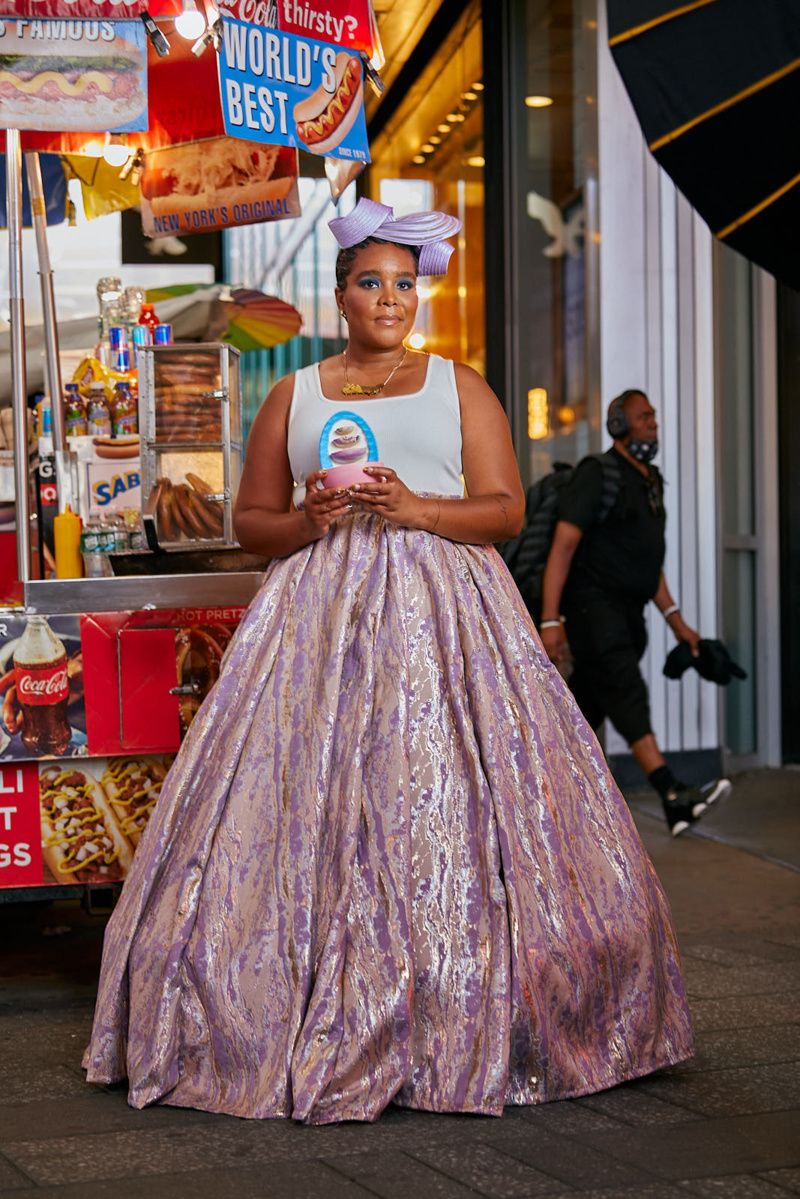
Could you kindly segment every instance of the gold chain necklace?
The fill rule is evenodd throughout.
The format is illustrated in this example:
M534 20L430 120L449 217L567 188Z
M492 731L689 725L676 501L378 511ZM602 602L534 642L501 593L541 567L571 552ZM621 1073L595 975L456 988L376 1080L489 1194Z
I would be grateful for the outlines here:
M370 397L378 396L385 388L403 364L409 350L405 348L402 355L383 382L377 385L366 386L350 381L348 375L348 365L347 350L343 351L344 376L345 381L341 389L342 395L360 395Z

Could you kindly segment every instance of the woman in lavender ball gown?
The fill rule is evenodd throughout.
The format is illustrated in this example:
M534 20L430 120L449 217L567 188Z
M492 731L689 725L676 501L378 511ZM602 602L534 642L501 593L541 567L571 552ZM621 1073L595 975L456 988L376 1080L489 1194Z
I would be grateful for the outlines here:
M505 415L484 381L468 367L403 349L417 311L416 276L444 272L458 222L435 212L393 220L391 209L364 199L349 216L331 222L340 247L336 296L350 333L346 351L278 382L252 425L235 523L241 544L273 559L229 649L218 682L196 718L168 777L108 928L92 1037L84 1059L90 1082L128 1080L130 1104L164 1103L257 1118L290 1117L310 1123L376 1119L389 1103L431 1111L501 1114L505 1104L533 1104L595 1092L690 1057L691 1029L667 901L596 741L542 646L493 542L513 536L523 519L523 495ZM361 467L360 482L324 487L329 470Z

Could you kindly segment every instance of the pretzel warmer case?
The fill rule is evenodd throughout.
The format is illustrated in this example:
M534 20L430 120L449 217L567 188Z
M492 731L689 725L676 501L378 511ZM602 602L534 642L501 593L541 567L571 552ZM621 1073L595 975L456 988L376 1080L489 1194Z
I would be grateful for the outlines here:
M21 606L0 610L0 899L81 895L91 903L106 907L123 882L170 764L205 695L217 679L223 654L245 609L259 588L267 560L244 552L235 542L233 511L242 465L243 447L238 351L220 343L148 347L139 362L140 462L123 464L127 473L140 470L142 537L136 546L108 552L109 569L101 578L47 579L32 577L37 514L26 474L17 471L17 540ZM56 474L66 489L77 471L74 451L56 449Z

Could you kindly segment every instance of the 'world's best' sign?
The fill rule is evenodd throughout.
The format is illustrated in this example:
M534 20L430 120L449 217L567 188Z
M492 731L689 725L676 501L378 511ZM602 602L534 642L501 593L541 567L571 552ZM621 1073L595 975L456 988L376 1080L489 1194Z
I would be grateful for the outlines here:
M354 161L370 161L363 105L362 61L358 54L335 45L222 17L222 45L219 57L221 100L226 135L269 144L295 147L311 153Z

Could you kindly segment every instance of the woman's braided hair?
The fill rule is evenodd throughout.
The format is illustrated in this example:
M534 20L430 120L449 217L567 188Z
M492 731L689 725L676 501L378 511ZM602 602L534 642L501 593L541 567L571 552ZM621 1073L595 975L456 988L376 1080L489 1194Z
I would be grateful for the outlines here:
M419 263L420 248L416 246L399 244L386 239L374 237L369 237L350 247L340 249L337 256L335 270L337 287L342 289L346 286L346 282L356 257L359 251L371 245L388 244L397 246L401 249L406 250L412 255L417 271Z

